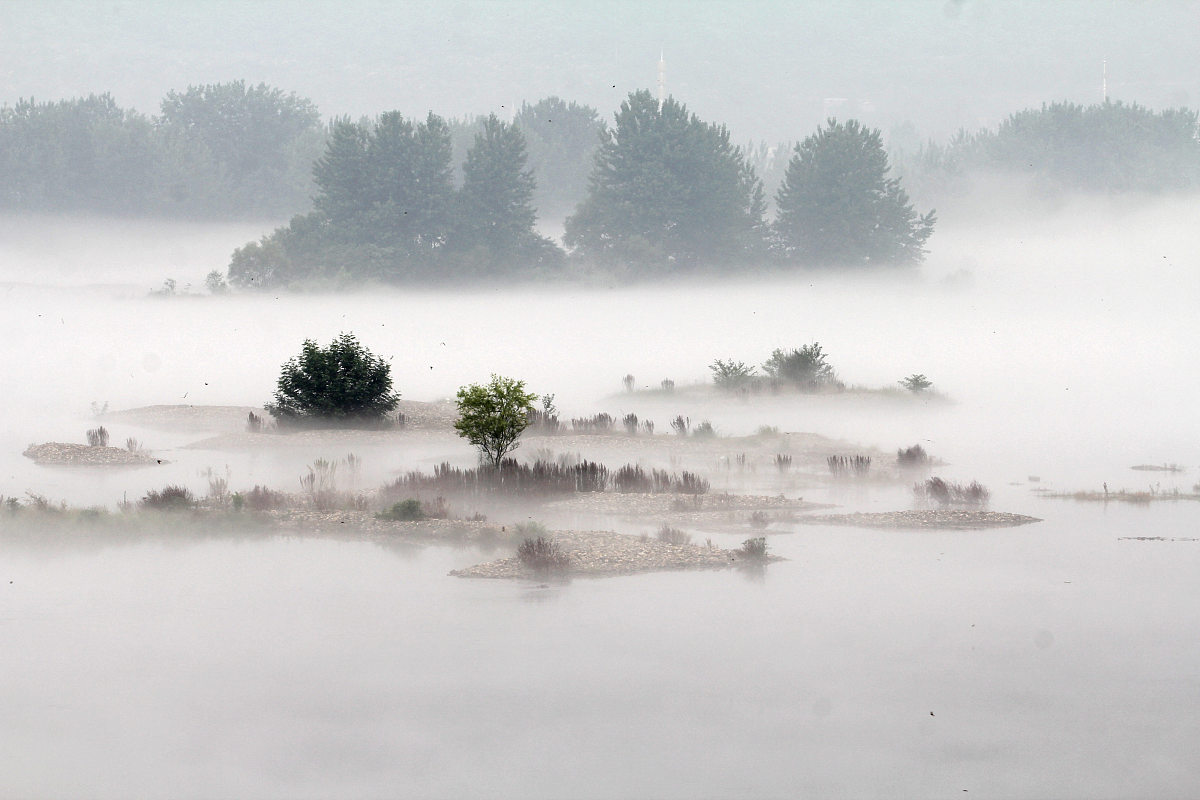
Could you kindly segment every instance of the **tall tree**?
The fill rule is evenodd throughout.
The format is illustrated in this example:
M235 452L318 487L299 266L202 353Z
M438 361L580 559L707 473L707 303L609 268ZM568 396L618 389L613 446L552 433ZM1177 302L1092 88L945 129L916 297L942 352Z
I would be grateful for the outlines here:
M631 93L615 116L615 130L603 130L590 181L588 196L567 223L565 241L584 257L660 267L741 260L754 253L754 236L761 227L764 206L759 182L738 148L732 145L726 127L704 123L672 97L660 104L647 90Z
M854 120L843 123L830 119L826 125L797 145L776 199L777 213L775 228L779 249L786 261L813 264L919 263L925 255L924 244L932 233L936 219L934 211L918 216L898 179L888 177L889 165L879 130L867 129Z
M536 235L533 229L537 215L531 203L535 182L531 171L526 169L527 160L524 137L519 129L501 121L493 114L486 119L466 157L464 168L464 182L460 193L459 234L462 246L485 248L496 257L513 257Z

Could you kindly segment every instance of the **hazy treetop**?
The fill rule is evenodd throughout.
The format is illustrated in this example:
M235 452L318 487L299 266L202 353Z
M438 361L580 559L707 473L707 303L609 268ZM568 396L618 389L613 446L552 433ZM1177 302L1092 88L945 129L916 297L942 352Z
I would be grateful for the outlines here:
M631 90L655 87L660 49L666 53L668 90L704 118L727 122L736 139L797 140L830 115L854 116L884 130L909 120L924 134L943 136L961 127L993 126L1014 110L1055 100L1100 101L1101 63L1107 58L1110 97L1160 108L1200 103L1200 74L1194 70L1194 35L1200 15L1197 2L1100 2L1096 0L918 0L841 3L813 0L790 2L625 2L567 4L545 0L386 2L355 0L304 2L249 0L71 2L67 0L8 0L0 4L0 104L31 96L47 100L111 91L119 103L153 114L168 90L238 79L269 84L313 99L325 115L365 115L393 109L417 116L430 109L447 116L495 112L507 119L522 101L555 95L593 105L607 118Z

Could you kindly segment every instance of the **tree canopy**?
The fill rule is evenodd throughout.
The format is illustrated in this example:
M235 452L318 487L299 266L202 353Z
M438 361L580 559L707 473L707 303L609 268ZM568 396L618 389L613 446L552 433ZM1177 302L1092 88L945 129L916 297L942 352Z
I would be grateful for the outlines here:
M779 252L786 261L816 265L897 264L921 262L925 254L924 245L932 233L936 218L933 211L919 216L897 178L889 177L889 162L879 131L866 128L854 119L843 123L832 120L796 146L775 202L778 210L775 228Z
M705 123L672 97L660 104L647 90L631 93L615 115L615 128L602 131L585 201L567 221L565 241L581 255L603 262L634 262L661 267L726 262L742 258L752 251L762 226L765 207L761 185L724 127Z
M380 425L399 402L399 396L393 390L389 363L371 353L351 333L342 333L324 349L312 340L304 340L300 354L282 365L273 402L265 408L281 424L342 425Z
M458 420L453 424L459 435L478 448L482 457L499 469L505 455L518 447L520 437L529 423L529 414L538 395L525 392L525 382L492 374L489 384L470 384L457 392Z

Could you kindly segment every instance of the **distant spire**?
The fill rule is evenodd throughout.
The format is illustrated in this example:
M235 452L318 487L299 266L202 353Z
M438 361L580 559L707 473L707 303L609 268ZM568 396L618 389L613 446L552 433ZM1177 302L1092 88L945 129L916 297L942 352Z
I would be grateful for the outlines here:
M658 81L657 85L658 91L658 100L660 109L666 98L665 58L664 51L660 50L660 59L658 63Z

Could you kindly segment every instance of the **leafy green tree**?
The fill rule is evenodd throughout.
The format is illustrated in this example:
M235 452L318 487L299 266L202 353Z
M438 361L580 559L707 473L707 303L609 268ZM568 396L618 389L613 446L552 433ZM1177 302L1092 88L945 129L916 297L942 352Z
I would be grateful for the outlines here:
M791 384L806 392L814 392L824 387L837 385L837 380L833 368L827 361L827 356L818 341L813 343L788 351L781 349L774 350L769 358L763 365L764 371L774 380Z
M704 123L672 97L659 104L647 90L631 93L615 116L615 129L603 131L590 180L588 196L566 223L565 241L580 255L603 262L632 263L662 267L730 262L754 253L765 207L760 183L723 126Z
M320 426L377 426L384 423L387 414L394 410L399 402L399 395L393 391L389 363L371 353L351 333L342 333L325 349L312 340L303 342L301 353L283 365L274 396L275 402L266 405L266 409L281 425L310 424Z
M587 193L589 174L604 126L595 108L552 96L531 104L523 103L513 122L525 136L528 152L528 165L536 181L533 197L533 203L542 219L564 218L580 203Z
M524 381L492 375L490 382L484 385L472 384L460 389L457 394L458 419L454 425L459 435L479 449L481 457L499 469L505 455L519 446L519 438L528 425L537 395L526 392Z
M879 131L866 128L853 119L842 124L832 119L825 126L796 146L776 200L777 216L775 227L780 254L789 262L821 265L882 263L887 264L919 263L925 255L924 245L932 233L936 218L934 211L918 216L898 179L888 177L890 167Z

